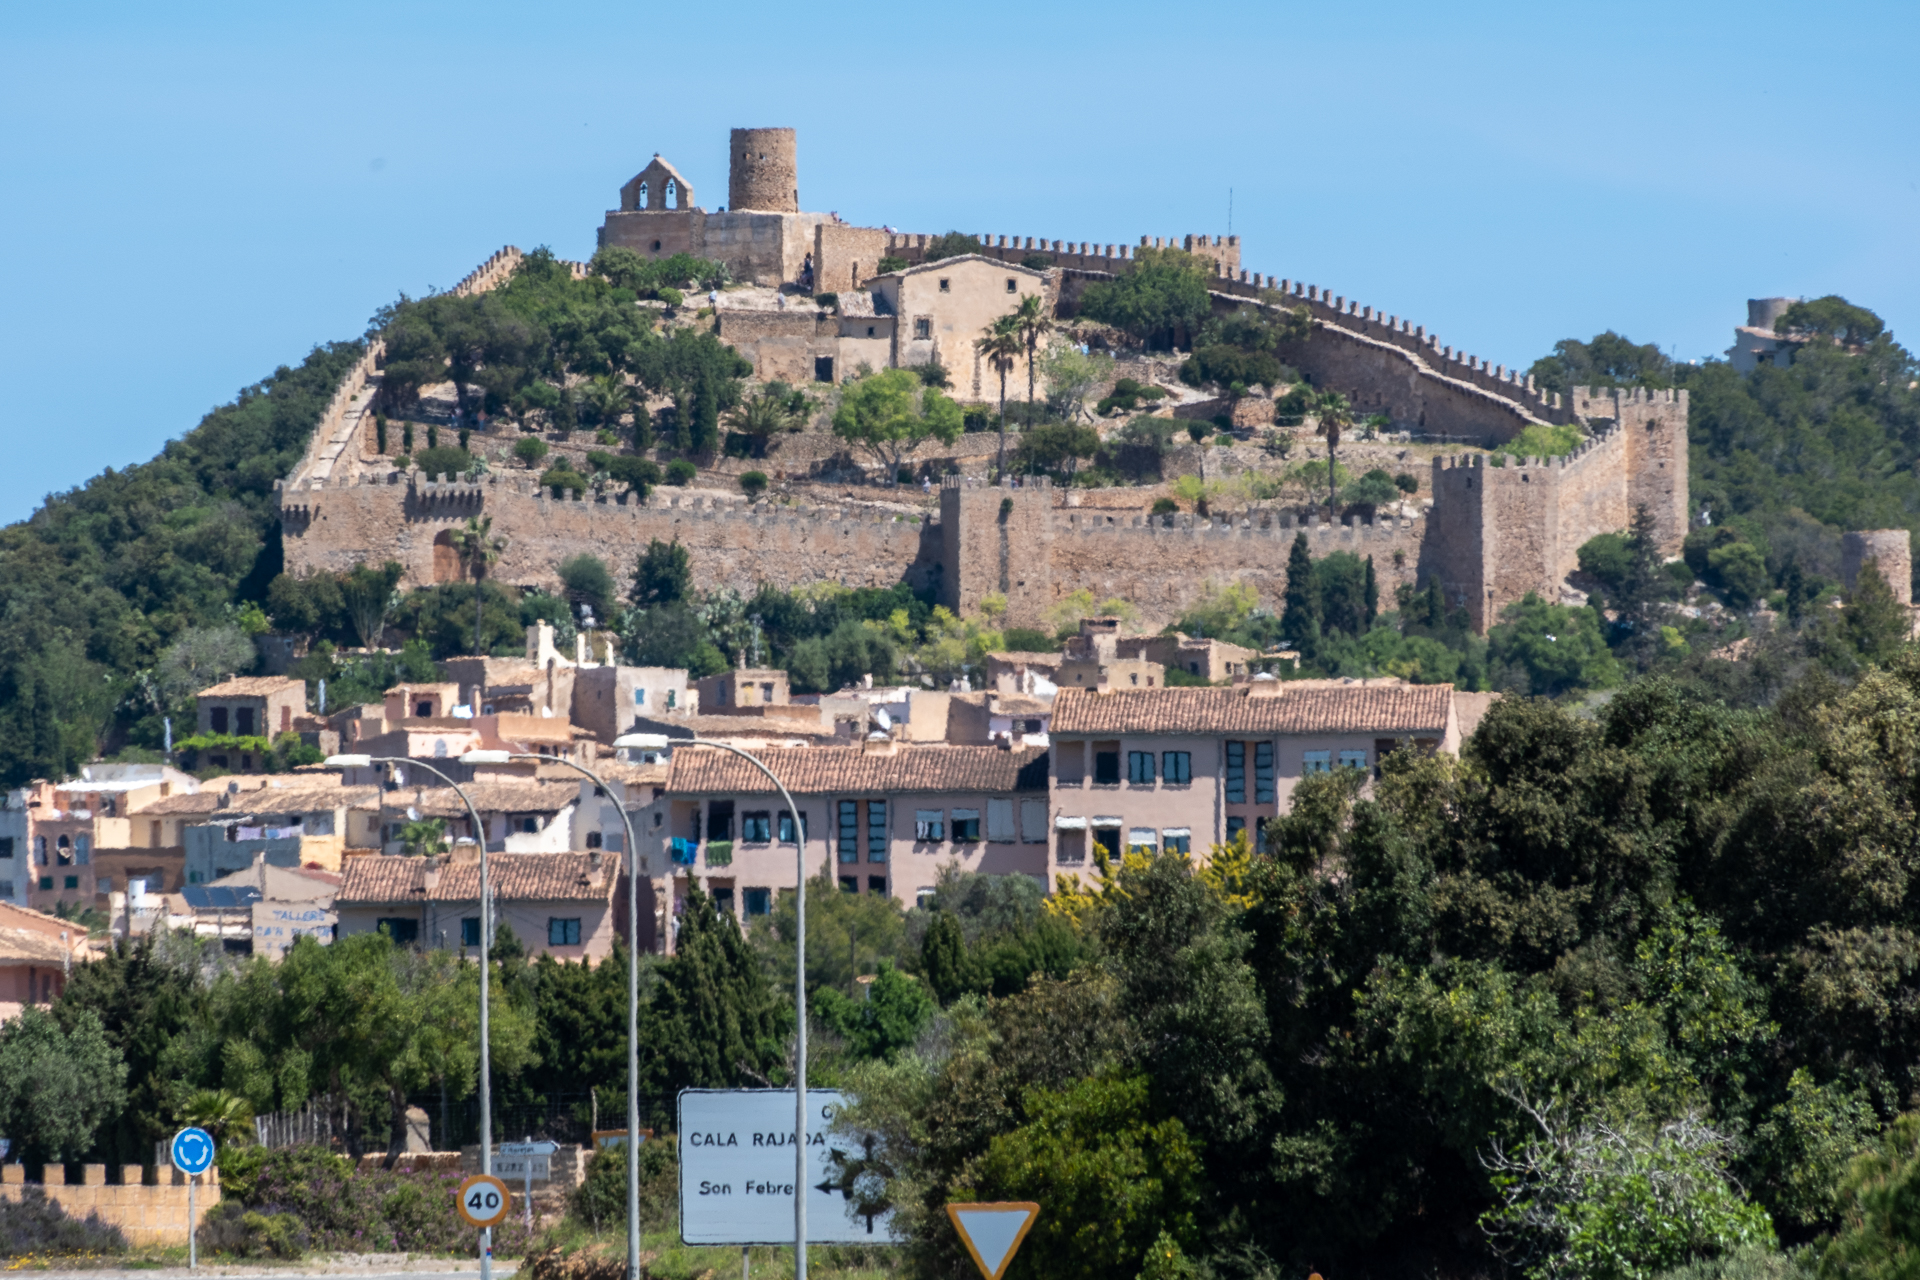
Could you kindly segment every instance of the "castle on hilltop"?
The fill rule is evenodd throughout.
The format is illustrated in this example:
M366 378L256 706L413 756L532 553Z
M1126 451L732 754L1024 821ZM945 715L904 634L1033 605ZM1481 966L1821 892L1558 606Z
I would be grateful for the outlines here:
M1529 591L1557 600L1586 539L1628 527L1637 506L1648 509L1662 554L1676 555L1688 529L1687 392L1585 389L1564 397L1453 346L1411 322L1314 285L1244 270L1238 237L1141 237L1139 248L1179 247L1209 263L1215 313L1247 307L1305 309L1312 332L1278 352L1317 386L1346 393L1359 414L1384 414L1399 428L1493 445L1510 441L1529 425L1582 423L1590 437L1568 457L1494 459L1481 453L1434 460L1427 515L1330 523L1262 510L1195 516L1120 515L1080 508L1044 482L1017 489L948 476L937 516L924 521L834 508L690 500L659 490L645 504L612 494L549 496L526 474L493 474L471 483L383 469L368 411L384 352L377 341L336 393L302 461L279 488L287 571L345 570L362 561L399 560L413 585L459 579L450 535L469 516L487 515L507 545L498 580L552 588L560 562L585 551L625 564L654 539L681 541L702 584L750 592L763 582L789 588L820 580L875 587L904 581L967 613L992 593L1007 598L1009 625L1039 625L1056 600L1081 589L1132 600L1148 624L1171 622L1213 582L1244 582L1277 609L1292 539L1304 532L1316 557L1341 548L1372 558L1383 594L1435 580L1481 631ZM720 309L715 331L754 363L756 378L837 383L858 368L944 363L961 398L990 398L971 342L987 321L1036 293L1060 316L1072 317L1085 287L1133 269L1135 246L987 234L979 253L927 261L929 236L845 224L834 215L801 212L795 135L791 129L735 129L730 140L729 208L708 214L681 173L659 155L625 184L599 230L599 243L658 258L681 252L726 262L739 281L840 295L839 308ZM456 291L483 292L508 278L521 255L511 248L489 258ZM1025 367L1008 379L1008 397L1025 396Z

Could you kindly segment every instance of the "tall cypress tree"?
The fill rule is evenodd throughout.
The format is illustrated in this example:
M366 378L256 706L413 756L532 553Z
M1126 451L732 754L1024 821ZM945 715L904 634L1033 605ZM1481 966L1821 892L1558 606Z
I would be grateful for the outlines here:
M1364 616L1366 629L1371 630L1378 613L1379 594L1373 557L1367 556L1365 563L1364 596Z
M1303 532L1297 534L1289 554L1281 625L1283 635L1297 646L1309 644L1318 636L1320 623L1320 602L1306 536Z
M719 914L710 897L696 884L691 887L680 922L675 955L658 968L659 980L651 1001L658 1033L654 1040L659 1070L652 1074L663 1086L660 1100L668 1105L681 1089L763 1085L785 1055L785 1039L793 1023L791 1009L774 994L759 963L732 916Z

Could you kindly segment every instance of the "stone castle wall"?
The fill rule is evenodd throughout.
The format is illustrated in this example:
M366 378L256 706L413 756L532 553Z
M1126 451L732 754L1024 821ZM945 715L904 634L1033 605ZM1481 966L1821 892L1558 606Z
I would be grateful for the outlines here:
M283 540L288 573L343 572L363 561L397 560L406 568L405 587L463 580L449 537L471 516L490 517L492 533L507 543L493 576L499 582L551 590L558 587L557 565L577 554L593 553L623 575L652 540L679 541L689 549L696 580L706 589L729 587L749 594L763 582L787 589L826 579L852 586L889 586L904 579L916 589L938 587L937 526L853 513L830 507L788 508L736 503L686 503L657 490L649 503L573 496L557 500L522 477L489 477L479 483L436 483L396 474L395 482L349 485L285 493L282 500Z
M1083 588L1099 599L1122 597L1140 609L1142 623L1156 627L1173 621L1213 590L1231 583L1254 586L1264 607L1278 611L1284 594L1287 558L1296 535L1305 533L1315 559L1340 549L1373 559L1382 600L1417 579L1426 532L1425 520L1355 520L1337 525L1269 512L1222 513L1211 519L1186 515L1154 517L1057 506L1058 494L1044 482L1017 489L949 478L942 490L943 603L963 614L977 613L986 596L997 594L1007 599L1007 625L1044 628L1052 605Z
M1433 521L1422 581L1430 569L1453 604L1466 607L1479 631L1497 621L1501 610L1533 591L1554 602L1565 579L1578 568L1578 547L1599 534L1626 530L1637 505L1648 505L1661 554L1676 555L1685 534L1685 392L1637 392L1617 397L1624 414L1567 457L1514 459L1498 467L1484 454L1435 459L1432 481Z
M77 1220L96 1214L101 1222L119 1229L134 1246L184 1246L189 1242L187 1176L171 1168L157 1169L160 1185L143 1185L143 1165L123 1165L121 1184L108 1185L106 1164L83 1165L83 1183L67 1185L64 1165L46 1165L42 1183L27 1183L24 1166L15 1162L0 1169L0 1203L24 1204L43 1198ZM198 1227L221 1199L217 1170L208 1172L194 1191L194 1227Z

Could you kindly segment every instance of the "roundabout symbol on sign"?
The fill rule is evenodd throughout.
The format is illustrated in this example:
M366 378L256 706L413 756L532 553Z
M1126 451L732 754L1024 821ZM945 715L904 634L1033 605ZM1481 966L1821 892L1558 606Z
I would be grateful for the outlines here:
M170 1155L174 1167L189 1175L198 1175L206 1172L213 1164L215 1147L212 1137L203 1129L196 1127L186 1127L175 1134L170 1145Z
M476 1227L486 1228L497 1224L507 1216L510 1208L509 1194L505 1183L498 1178L487 1175L474 1175L462 1182L457 1193L458 1208L463 1218Z

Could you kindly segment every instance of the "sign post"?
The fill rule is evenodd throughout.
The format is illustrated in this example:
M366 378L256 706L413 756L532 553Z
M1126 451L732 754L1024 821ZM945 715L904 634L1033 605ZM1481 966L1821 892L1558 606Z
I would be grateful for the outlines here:
M949 1203L945 1208L970 1255L986 1280L1001 1280L1016 1251L1038 1217L1040 1206L1032 1202L991 1202L987 1203Z
M468 1176L460 1185L456 1193L458 1210L463 1218L482 1232L482 1249L491 1249L487 1235L491 1227L503 1221L510 1209L510 1193L502 1180L489 1174Z
M834 1158L845 1154L827 1132L843 1097L833 1090L809 1090L806 1095L808 1123L805 1151L796 1150L789 1090L688 1090L679 1094L680 1222L682 1241L690 1245L783 1245L790 1242L789 1229L802 1207L808 1215L810 1243L897 1244L891 1213L864 1215L854 1211L844 1173ZM806 1171L798 1189L795 1183L795 1162Z
M558 1149L558 1144L551 1141L529 1141L520 1143L502 1143L498 1151L502 1159L495 1164L496 1172L504 1175L519 1171L524 1173L527 1227L531 1233L533 1225L532 1206L532 1183L536 1176L544 1180L550 1179L550 1156Z
M188 1176L188 1208L189 1270L197 1269L197 1242L195 1226L196 1206L196 1187L199 1176L207 1171L213 1163L215 1144L210 1134L198 1127L186 1127L175 1134L170 1145L170 1157L174 1166Z

